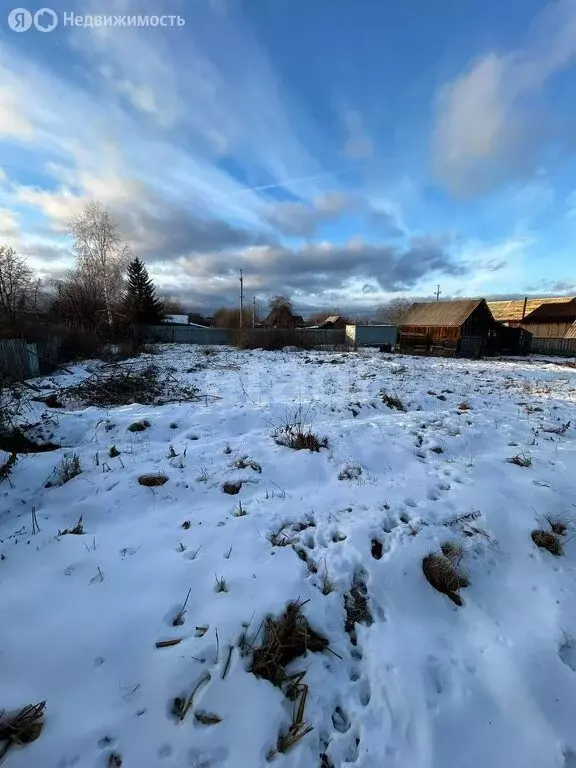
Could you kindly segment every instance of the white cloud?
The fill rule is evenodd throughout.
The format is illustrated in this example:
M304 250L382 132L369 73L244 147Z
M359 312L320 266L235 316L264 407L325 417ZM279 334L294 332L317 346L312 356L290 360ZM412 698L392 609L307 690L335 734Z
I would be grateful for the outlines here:
M356 159L365 159L371 157L373 153L373 145L372 141L366 133L364 128L362 116L357 111L348 111L344 117L346 127L349 134L344 147L344 152L348 157Z
M550 77L570 64L576 56L576 0L561 0L536 19L534 33L523 48L503 55L491 52L471 64L468 70L442 88L437 95L437 117L432 148L432 166L437 179L454 194L465 195L484 191L512 175L533 171L545 119L533 106Z
M32 126L26 117L21 106L19 94L9 84L2 84L0 87L0 136L9 137L15 137L21 139L30 137L33 132ZM3 75L3 71L0 65L0 79Z
M5 208L0 208L0 243L19 238L20 234L20 225L17 216L11 211Z

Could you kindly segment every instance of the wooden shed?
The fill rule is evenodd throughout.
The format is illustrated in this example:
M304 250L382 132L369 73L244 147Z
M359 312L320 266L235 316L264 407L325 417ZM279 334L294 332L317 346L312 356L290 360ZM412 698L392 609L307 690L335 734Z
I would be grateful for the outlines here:
M509 354L520 353L525 354L529 347L530 335L520 329L504 328L501 323L495 321L485 300L481 298L449 301L414 303L400 326L400 351L407 352L475 357L487 354L494 354L505 350Z
M529 330L534 337L543 338L564 338L571 327L576 320L576 299L570 302L554 303L548 303L541 306L526 316L522 322L522 326Z
M510 326L521 326L525 318L539 308L548 304L557 304L575 302L576 298L568 296L564 297L529 298L488 301L488 306L495 320Z

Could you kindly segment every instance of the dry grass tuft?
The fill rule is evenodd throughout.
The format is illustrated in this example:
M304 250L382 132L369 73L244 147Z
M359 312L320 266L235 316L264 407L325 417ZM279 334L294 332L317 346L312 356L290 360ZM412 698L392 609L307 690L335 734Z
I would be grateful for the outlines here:
M308 651L319 652L328 649L328 640L320 635L311 628L302 612L302 608L306 603L298 601L289 603L283 614L278 618L268 617L264 623L264 631L262 644L253 650L251 670L256 676L269 680L275 686L282 687L287 681L286 667L297 658L305 655Z
M168 477L164 475L158 474L157 475L151 474L146 474L138 477L138 483L146 487L156 487L164 485L168 481Z
M463 401L458 405L458 409L462 411L466 411L471 410L471 406L467 401Z
M259 463L251 459L247 456L242 456L236 460L233 464L234 468L241 470L249 468L258 473L262 473L262 468Z
M4 711L0 713L0 761L12 746L20 746L34 742L40 735L44 724L43 720L46 700L34 705L27 705L12 715Z
M563 546L559 536L552 532L540 530L535 530L531 532L531 537L534 543L540 548L546 549L550 553L555 556L562 556L564 552Z
M547 522L548 522L553 533L559 536L565 536L567 532L568 528L568 524L565 520L561 518L551 517L547 517Z
M399 397L387 394L384 390L381 390L380 395L382 402L389 408L404 412L406 408Z
M150 428L151 424L148 420L141 420L132 423L128 426L127 430L133 433L145 431L146 429Z
M530 457L525 454L519 454L507 459L508 462L521 467L529 467L532 465L532 461L531 457Z
M239 493L242 487L242 481L225 481L222 486L222 491L229 495L235 495Z
M59 487L65 484L83 472L79 456L76 454L69 456L64 456L58 466L53 470L52 479L47 482L45 487Z
M339 472L338 477L339 481L348 480L356 480L360 478L362 474L362 467L358 464L348 464Z
M298 539L298 537L286 532L288 528L288 524L283 524L278 530L271 533L269 537L269 541L273 547L279 547L292 546Z
M114 458L119 456L121 452L117 449L115 445L114 445L109 448L108 454L109 458Z
M310 428L305 429L300 425L292 425L283 427L275 432L273 436L276 443L279 445L291 448L295 450L308 450L312 452L318 452L323 448L328 448L328 438L319 436L312 432Z
M70 528L66 528L58 531L58 536L71 535L84 535L83 516L81 515L74 527Z
M456 605L463 606L463 599L456 593L460 589L469 586L469 580L467 576L459 570L449 557L444 554L440 555L432 553L423 558L422 569L427 580L433 588L449 597ZM453 553L459 550L451 544L449 552Z

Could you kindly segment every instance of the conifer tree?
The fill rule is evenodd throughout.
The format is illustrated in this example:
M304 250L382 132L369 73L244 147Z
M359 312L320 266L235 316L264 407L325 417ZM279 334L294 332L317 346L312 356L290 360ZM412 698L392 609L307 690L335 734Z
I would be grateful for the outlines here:
M129 322L136 324L148 324L153 325L162 322L165 316L164 309L161 301L156 295L155 288L149 276L145 264L136 256L128 266L128 283L124 301L125 314Z

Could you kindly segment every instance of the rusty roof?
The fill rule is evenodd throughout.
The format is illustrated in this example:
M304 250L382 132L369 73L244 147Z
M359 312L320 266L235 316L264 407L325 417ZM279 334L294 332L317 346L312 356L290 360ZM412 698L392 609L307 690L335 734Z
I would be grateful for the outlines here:
M438 301L418 303L414 303L401 323L401 327L412 326L441 326L460 327L484 300L479 298L448 301Z
M488 305L495 319L501 322L520 322L523 317L525 299L517 299L515 300L509 300L487 301ZM526 303L525 316L537 309L541 306L550 303L567 303L575 300L575 297L551 297L547 298L528 298Z

